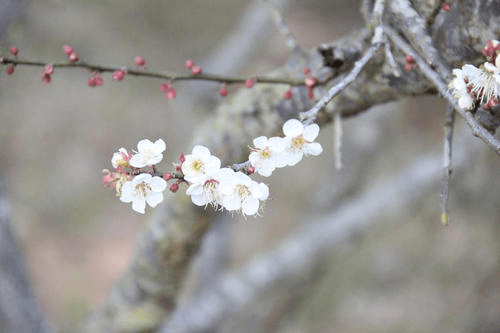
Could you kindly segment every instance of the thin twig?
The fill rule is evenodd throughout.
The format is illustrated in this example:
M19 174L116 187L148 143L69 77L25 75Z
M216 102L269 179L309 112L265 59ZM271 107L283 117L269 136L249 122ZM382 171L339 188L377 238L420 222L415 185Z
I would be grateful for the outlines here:
M297 40L288 27L285 21L281 12L272 1L268 0L263 1L271 8L274 20L277 27L285 38L286 39L286 43L289 48L295 52L299 52L302 50Z
M66 61L53 63L36 60L25 60L14 58L8 58L4 57L0 59L0 63L5 64L21 65L41 67L51 64L53 68L85 68L91 71L102 72L114 72L120 70L125 70L126 74L135 76L148 77L168 80L172 81L193 80L214 81L228 84L235 83L244 84L248 79L248 77L237 77L203 73L199 74L177 74L162 72L153 72L144 70L132 69L122 67L106 66L95 64L90 64L82 61L76 62L70 62ZM301 86L305 85L304 79L281 78L277 78L262 76L252 76L256 83L282 84L294 86Z
M338 83L329 90L327 95L321 98L310 110L303 112L299 114L299 118L306 124L312 123L316 119L319 112L322 109L337 95L356 79L364 67L374 56L378 50L382 47L383 43L375 43L369 47L361 59L356 62L353 69Z
M396 31L386 26L384 29L387 34L397 47L407 54L413 57L424 75L432 82L439 92L454 108L466 121L472 130L472 134L478 137L497 153L500 156L500 140L482 126L476 121L471 113L459 107L456 101L448 91L448 88L442 77L430 67L424 59L405 41L400 37Z
M442 214L441 217L441 221L443 225L447 226L449 221L448 210L448 198L449 180L452 173L452 146L453 130L455 118L455 110L452 105L448 105L446 114L446 118L444 128L444 142L443 165L443 174L441 191L440 198Z
M334 154L335 166L336 170L341 170L342 168L342 140L343 136L342 117L340 112L334 112Z

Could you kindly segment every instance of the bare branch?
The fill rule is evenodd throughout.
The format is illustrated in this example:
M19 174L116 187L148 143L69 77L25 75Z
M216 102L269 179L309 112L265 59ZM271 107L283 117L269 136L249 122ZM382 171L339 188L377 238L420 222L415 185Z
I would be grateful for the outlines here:
M433 83L440 93L466 121L472 130L473 135L478 137L484 141L487 145L500 155L500 140L478 123L471 113L460 108L456 102L448 91L448 87L439 74L434 71L426 62L423 58L414 51L412 47L403 40L395 31L388 27L384 27L386 32L397 47L401 49L405 53L414 57L417 64L427 78Z
M441 221L443 225L448 225L449 221L448 206L448 197L449 181L452 171L452 148L453 130L455 118L455 110L452 106L448 105L446 113L446 118L444 128L444 141L443 164L443 171L441 191L440 200L442 213L441 217Z

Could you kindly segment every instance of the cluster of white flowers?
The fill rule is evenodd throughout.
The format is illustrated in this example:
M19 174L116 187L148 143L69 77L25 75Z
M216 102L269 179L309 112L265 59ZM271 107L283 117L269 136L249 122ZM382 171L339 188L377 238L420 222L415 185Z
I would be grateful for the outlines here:
M459 106L467 110L473 110L477 102L486 109L490 108L498 104L500 99L500 54L500 43L495 40L490 40L482 50L488 61L484 63L478 68L469 64L464 65L461 69L454 69L453 72L455 78L450 82L449 87L452 92L453 97L457 100Z
M319 126L315 124L304 126L299 120L291 119L284 124L283 129L284 137L277 137L267 138L262 136L253 140L254 148L250 154L249 159L252 169L248 167L247 174L227 167L221 169L221 161L210 153L208 148L198 145L193 148L192 153L186 156L181 156L181 164L176 166L177 173L166 173L159 177L160 173L156 172L156 164L161 162L166 145L163 140L159 139L154 143L146 139L139 142L137 146L137 151L130 155L125 148L120 148L113 156L111 162L115 172L106 171L102 181L108 186L112 188L116 187L117 194L122 202L132 203L132 209L140 213L145 213L146 204L152 207L157 206L163 199L163 192L167 187L167 181L175 177L176 181L170 188L171 192L176 192L180 183L185 182L188 186L186 194L191 196L192 202L199 206L211 205L216 208L220 207L230 211L237 211L245 215L257 215L262 203L269 197L269 189L266 184L256 182L249 177L253 170L263 176L269 177L276 168L295 165L306 155L318 156L323 150L319 143L313 142L319 134Z
M299 121L295 119L290 119L283 126L283 132L286 137L273 137L269 139L263 136L257 138L253 140L254 148L249 157L249 161L255 169L255 171L263 176L268 177L271 175L275 168L280 168L286 166L292 166L296 164L306 155L316 156L322 153L322 147L319 143L313 142L319 134L319 126L316 124L305 126Z

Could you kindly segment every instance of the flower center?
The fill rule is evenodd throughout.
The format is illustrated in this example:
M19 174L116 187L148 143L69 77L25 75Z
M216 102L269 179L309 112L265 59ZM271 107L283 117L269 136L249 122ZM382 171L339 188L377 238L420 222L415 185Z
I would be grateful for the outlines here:
M293 137L291 141L292 145L291 145L293 150L295 151L299 151L303 150L305 143L306 142L302 135L294 137Z
M260 154L261 158L262 158L266 159L271 157L271 153L270 152L269 147L267 147L265 148L260 150Z
M203 166L203 162L200 160L195 160L194 162L193 160L192 166L193 170L195 170L197 172L202 172Z
M151 188L148 183L142 182L138 184L137 184L135 189L136 195L136 197L143 198L147 195L147 193L151 192Z
M251 193L248 187L244 185L238 184L236 187L236 191L242 202L243 201L251 194Z

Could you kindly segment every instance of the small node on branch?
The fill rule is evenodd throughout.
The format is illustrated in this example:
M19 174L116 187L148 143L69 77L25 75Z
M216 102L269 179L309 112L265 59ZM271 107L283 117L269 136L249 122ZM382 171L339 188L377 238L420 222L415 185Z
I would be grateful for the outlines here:
M64 45L63 48L63 50L67 57L69 57L73 52L74 54L74 49L69 45Z
M285 92L283 97L286 99L291 99L292 97L292 92L291 88L289 89Z
M196 65L192 67L192 73L196 75L200 74L202 73L202 69L201 66Z
M256 80L251 78L251 79L246 80L245 83L245 87L248 88L252 88L254 85L256 81Z
M112 74L112 78L113 80L118 82L123 80L125 74L125 70L121 69L116 71Z
M48 75L52 75L54 71L54 69L52 65L51 64L47 64L47 66L46 64L42 73L44 73Z
M68 57L71 62L75 62L79 60L79 58L77 54L78 53L72 52L74 53L71 53Z
M42 80L45 84L49 84L51 81L51 76L45 72L42 72Z
M16 47L10 47L10 51L13 56L16 57L17 57L17 55L19 51L20 50Z
M219 93L221 97L226 97L228 95L228 91L225 82L221 87Z
M179 189L179 184L177 183L173 183L170 187L170 191L174 193L176 193Z
M144 57L140 56L136 56L135 59L135 61L136 65L143 69L145 68L145 61Z
M404 67L405 71L409 72L410 71L413 69L415 62L415 61L414 57L410 56L411 55L406 55L405 57L405 61L406 63Z
M185 66L188 70L192 70L192 69L195 65L194 61L190 59L187 59L185 62Z
M14 73L14 66L9 66L6 68L6 72L9 76L10 75Z

